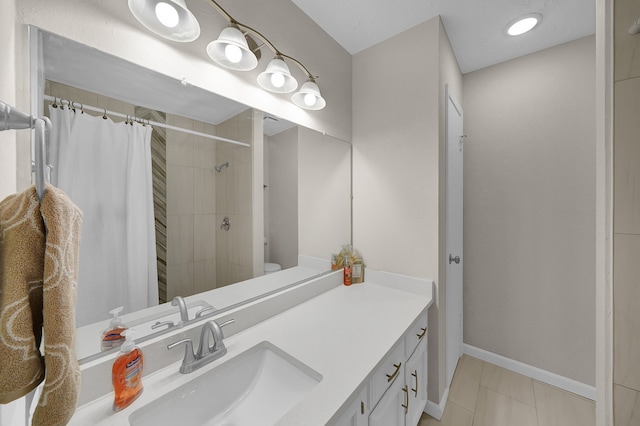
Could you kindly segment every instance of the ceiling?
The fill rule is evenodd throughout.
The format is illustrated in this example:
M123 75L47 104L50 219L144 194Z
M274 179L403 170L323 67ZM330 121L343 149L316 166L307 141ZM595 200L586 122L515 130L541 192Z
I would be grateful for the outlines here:
M350 53L355 54L365 49L434 17L440 15L462 72L467 73L595 33L595 0L321 0L291 0ZM511 37L504 34L506 26L519 17L531 13L540 13L543 19L534 30L521 36Z

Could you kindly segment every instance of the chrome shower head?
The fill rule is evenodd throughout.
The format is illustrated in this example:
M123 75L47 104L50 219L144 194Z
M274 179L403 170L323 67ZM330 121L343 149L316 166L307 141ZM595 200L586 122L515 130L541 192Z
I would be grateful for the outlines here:
M218 166L214 166L216 172L220 173L224 167L228 167L230 163L226 162Z

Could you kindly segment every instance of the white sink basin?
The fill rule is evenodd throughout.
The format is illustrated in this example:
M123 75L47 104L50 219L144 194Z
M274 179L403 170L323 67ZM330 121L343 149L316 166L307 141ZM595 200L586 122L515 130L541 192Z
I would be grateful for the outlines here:
M323 378L319 374L268 342L262 342L212 370L198 377L137 410L130 415L129 424L137 426L169 424L194 426L199 425L237 426L248 425L273 425L302 399Z

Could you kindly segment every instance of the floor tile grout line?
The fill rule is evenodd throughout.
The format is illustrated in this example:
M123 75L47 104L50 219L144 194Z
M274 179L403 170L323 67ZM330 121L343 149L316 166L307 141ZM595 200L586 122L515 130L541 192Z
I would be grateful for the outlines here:
M506 393L499 391L501 390L491 388L490 386L485 386L486 388L491 390L503 396L505 396L530 407L537 409L535 402L535 393L534 396L534 404L533 406L526 402ZM499 366L495 366L494 364L487 363L499 369L502 369L510 373L518 375L523 377L527 380L531 381L531 389L533 393L534 391L533 383L534 379L533 378L517 373ZM484 368L483 373L484 375Z
M538 397L537 399L534 383L534 379L532 379L532 385L534 400L536 415L536 422L538 426L542 426L540 424L540 417L538 414Z

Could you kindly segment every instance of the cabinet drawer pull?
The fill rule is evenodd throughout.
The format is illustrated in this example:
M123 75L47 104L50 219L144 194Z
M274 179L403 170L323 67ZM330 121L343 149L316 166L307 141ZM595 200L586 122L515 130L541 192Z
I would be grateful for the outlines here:
M365 402L361 401L361 413L363 416L365 412L365 408L364 403Z
M422 333L417 334L418 339L422 339L426 333L427 332L427 328L421 328L422 332Z
M405 395L405 404L401 405L405 410L405 416L408 412L409 402L408 392L408 388L405 384L405 386L402 390L404 391Z
M410 389L414 392L416 399L418 395L418 379L417 370L414 370L414 373L410 374L415 378L415 389Z
M402 363L401 362L397 364L393 364L393 366L397 369L390 375L386 374L387 380L389 382L393 380L397 375L401 367Z

